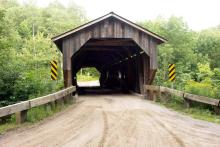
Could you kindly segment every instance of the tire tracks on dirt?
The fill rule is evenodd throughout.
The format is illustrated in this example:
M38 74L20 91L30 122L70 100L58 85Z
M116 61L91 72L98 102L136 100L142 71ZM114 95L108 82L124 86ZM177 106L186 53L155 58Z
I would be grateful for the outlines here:
M185 147L184 142L173 132L166 127L161 121L156 118L151 114L149 112L145 111L145 115L146 114L151 117L154 121L156 123L162 128L166 130L176 141L181 147Z
M105 111L102 111L103 121L103 131L101 139L99 146L100 147L104 147L104 145L108 131L108 120L107 115Z

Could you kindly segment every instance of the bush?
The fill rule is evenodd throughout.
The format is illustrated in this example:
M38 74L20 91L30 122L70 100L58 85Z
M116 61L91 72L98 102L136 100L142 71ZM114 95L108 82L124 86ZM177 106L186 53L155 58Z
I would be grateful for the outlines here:
M208 81L196 82L192 80L190 80L190 82L189 80L185 86L185 90L190 93L200 95L209 97L213 97L213 98L217 97L217 88L216 88L213 86L211 81Z

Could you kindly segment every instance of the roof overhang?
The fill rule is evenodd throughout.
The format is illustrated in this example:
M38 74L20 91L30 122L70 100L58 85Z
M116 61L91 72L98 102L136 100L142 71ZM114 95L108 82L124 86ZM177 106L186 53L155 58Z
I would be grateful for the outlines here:
M111 12L107 14L94 20L84 24L80 26L68 31L58 35L52 38L52 41L55 42L56 42L62 39L63 38L64 38L77 32L90 26L99 22L108 18L113 17L133 27L151 36L157 40L158 40L159 43L163 43L167 41L166 39L152 32L147 29L140 26L122 17L118 15L113 12Z

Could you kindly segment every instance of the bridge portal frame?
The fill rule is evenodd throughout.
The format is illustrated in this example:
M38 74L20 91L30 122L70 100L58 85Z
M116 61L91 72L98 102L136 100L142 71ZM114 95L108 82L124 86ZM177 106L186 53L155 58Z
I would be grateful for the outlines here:
M79 69L83 67L96 67L104 76L106 72L115 73L114 71L120 70L122 73L122 77L124 77L124 82L128 85L128 89L138 92L142 94L145 93L144 86L142 85L148 85L152 84L154 78L156 73L157 67L157 45L164 43L166 39L124 18L112 12L108 14L89 22L74 29L70 30L52 38L52 40L60 50L63 54L63 68L64 84L66 88L72 85L76 85L76 74ZM101 55L98 53L102 51L106 51ZM96 54L91 55L91 51ZM109 49L109 53L107 53L107 49ZM114 77L114 74L111 75Z

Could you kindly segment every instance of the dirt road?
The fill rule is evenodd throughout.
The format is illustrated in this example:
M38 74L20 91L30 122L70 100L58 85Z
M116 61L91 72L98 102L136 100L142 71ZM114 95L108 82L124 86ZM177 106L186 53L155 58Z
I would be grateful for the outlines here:
M105 146L114 147L180 147L220 147L220 125L197 120L182 115L150 102L131 95L117 95L111 96L89 96L78 97L75 105L71 106L62 112L44 122L28 128L24 128L9 132L2 136L0 136L0 147L27 147L31 146L38 147L53 147L57 146L70 147L86 146L95 147L101 147Z

